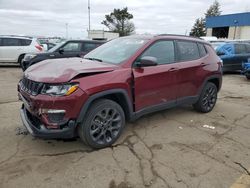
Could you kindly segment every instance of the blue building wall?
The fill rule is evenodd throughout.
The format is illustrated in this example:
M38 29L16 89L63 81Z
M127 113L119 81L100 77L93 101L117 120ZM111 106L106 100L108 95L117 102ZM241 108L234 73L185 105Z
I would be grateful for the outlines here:
M223 15L219 16L211 17L206 18L206 28L226 27L235 26L250 26L250 12L244 12L246 13L231 14L227 15Z

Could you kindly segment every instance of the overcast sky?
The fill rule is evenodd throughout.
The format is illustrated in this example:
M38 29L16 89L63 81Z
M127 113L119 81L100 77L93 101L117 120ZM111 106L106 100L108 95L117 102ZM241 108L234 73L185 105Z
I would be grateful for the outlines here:
M68 23L68 34L70 38L84 38L87 36L88 20L87 0L4 0L0 0L0 34L17 34L43 36L58 36L65 37L66 33L66 23ZM109 14L114 8L122 8L127 6L129 11L134 15L133 21L136 28L136 33L150 33L154 34L163 33L167 33L184 34L190 31L195 19L202 16L209 6L212 4L213 0L157 0L90 0L91 4L91 29L106 29L104 25L101 24L105 14ZM222 14L226 14L244 12L250 12L250 0L219 0L221 6Z

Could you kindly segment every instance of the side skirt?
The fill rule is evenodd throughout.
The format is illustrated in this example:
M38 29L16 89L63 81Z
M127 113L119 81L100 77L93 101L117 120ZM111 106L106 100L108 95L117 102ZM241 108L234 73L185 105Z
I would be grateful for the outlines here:
M147 114L153 113L155 112L164 110L176 107L181 105L190 104L190 105L196 103L198 101L199 97L200 96L192 96L188 97L184 97L175 101L169 101L165 103L163 103L156 105L144 108L145 109L141 109L141 110L134 113L131 119L131 121L134 121L143 116Z

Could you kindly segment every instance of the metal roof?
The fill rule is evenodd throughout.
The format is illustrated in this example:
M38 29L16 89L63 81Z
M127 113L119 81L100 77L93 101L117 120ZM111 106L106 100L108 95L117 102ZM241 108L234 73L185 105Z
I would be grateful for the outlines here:
M244 12L246 13L241 13L233 14L223 15L219 16L211 17L206 18L206 27L209 28L223 27L238 26L250 26L250 12Z

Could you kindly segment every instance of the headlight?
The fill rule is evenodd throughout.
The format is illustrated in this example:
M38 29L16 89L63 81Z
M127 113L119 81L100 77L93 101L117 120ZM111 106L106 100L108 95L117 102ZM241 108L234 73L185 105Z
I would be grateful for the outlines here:
M45 84L41 92L41 94L45 94L55 96L62 96L66 95L66 96L71 94L72 93L77 90L78 86L78 84L74 83L70 83L66 84L56 85Z
M24 60L27 61L28 61L36 57L38 55L32 54L27 54L24 56Z

